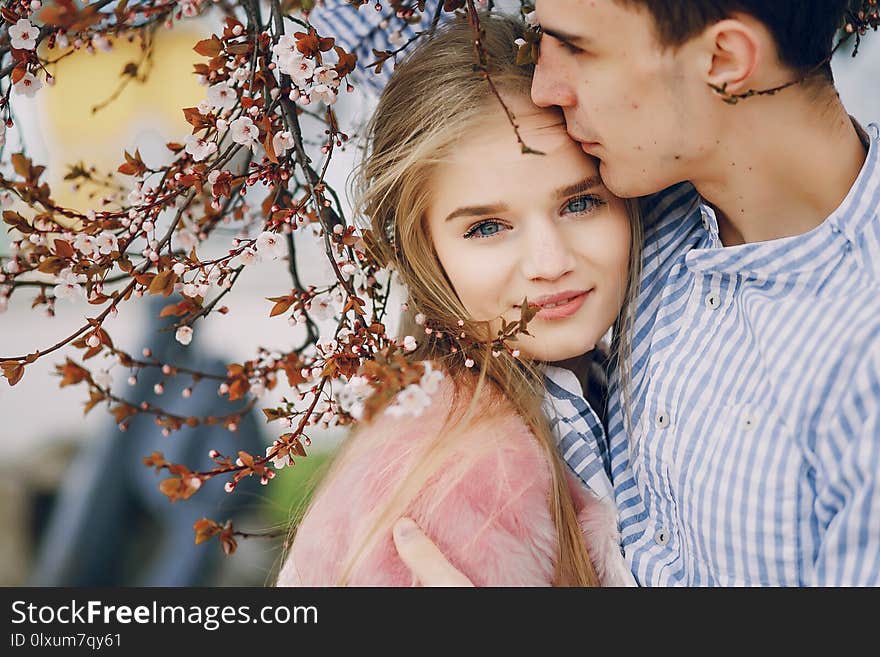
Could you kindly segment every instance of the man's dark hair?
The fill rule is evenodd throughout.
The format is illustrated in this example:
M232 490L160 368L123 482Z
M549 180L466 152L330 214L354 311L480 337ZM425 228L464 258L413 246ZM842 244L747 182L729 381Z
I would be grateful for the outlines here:
M614 0L620 4L644 8L653 16L661 45L674 47L681 45L713 23L728 18L735 12L750 14L765 24L775 39L781 63L802 74L806 74L828 58L832 50L835 34L843 25L847 10L853 5L853 0ZM829 64L817 70L832 82L831 68Z

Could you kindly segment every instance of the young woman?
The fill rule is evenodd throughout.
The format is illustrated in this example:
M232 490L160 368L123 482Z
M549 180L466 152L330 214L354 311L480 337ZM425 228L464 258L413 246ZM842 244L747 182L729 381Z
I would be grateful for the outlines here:
M411 516L456 566L477 585L627 585L633 582L617 543L616 513L611 502L588 490L563 464L543 409L543 365L568 367L584 381L591 353L621 313L632 290L631 263L638 262L638 222L629 204L608 193L599 177L596 162L567 136L560 113L535 107L529 100L530 70L515 63L515 42L521 28L512 20L484 17L482 44L490 62L492 87L477 67L473 31L465 20L454 21L418 47L398 69L383 93L368 132L368 147L360 177L363 215L370 219L380 258L395 265L408 289L410 310L426 319L412 360L429 364L419 386L406 388L388 408L354 431L321 485L295 534L278 580L279 585L364 585L407 586L417 584L395 550L390 527L400 516ZM489 344L505 323L520 320L524 299L540 309L508 351ZM420 414L408 414L405 395L432 395ZM449 335L459 336L464 347L451 352ZM543 154L524 153L516 133L528 148Z

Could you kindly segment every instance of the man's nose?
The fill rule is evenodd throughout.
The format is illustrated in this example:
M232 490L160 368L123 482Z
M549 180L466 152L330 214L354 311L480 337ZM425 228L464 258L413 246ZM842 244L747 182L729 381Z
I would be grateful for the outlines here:
M565 82L565 77L562 73L560 63L554 56L550 47L545 47L541 49L538 61L536 65L531 87L531 97L534 104L540 107L550 107L555 106L566 107L574 105L575 98L570 85Z

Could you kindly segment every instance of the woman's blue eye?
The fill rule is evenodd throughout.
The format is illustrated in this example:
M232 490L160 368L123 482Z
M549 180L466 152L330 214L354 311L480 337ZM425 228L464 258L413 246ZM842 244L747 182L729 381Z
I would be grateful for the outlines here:
M475 237L482 238L490 237L498 233L503 229L503 225L499 222L495 221L483 221L469 229L465 236L465 238Z
M589 195L574 198L568 201L565 206L564 211L576 214L581 214L589 212L602 203L601 199L595 196Z

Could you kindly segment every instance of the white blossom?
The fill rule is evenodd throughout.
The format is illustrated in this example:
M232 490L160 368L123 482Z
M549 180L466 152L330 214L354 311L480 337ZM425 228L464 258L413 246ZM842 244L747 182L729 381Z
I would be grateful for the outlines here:
M76 250L80 252L84 256L89 257L95 254L97 247L95 238L85 233L79 233L75 236L73 245Z
M87 277L82 274L75 274L71 269L67 268L60 272L56 280L57 284L54 289L54 294L57 299L64 299L73 300L79 298L84 297L84 292L79 283L86 283Z
M266 231L260 234L256 241L256 250L262 259L275 260L286 255L287 249L283 236Z
M359 376L352 376L344 386L335 395L338 406L344 411L356 419L360 420L362 418L364 409L364 402L372 395L372 388L365 377Z
M439 388L439 386L444 377L442 372L433 368L430 362L425 362L425 372L420 380L420 384L423 390L430 395L435 393Z
M311 78L315 69L315 64L314 60L300 55L296 57L285 58L279 62L279 68L282 72L288 74L298 85Z
M286 466L291 466L295 463L289 453L282 455L276 455L272 460L273 467L277 470L283 469ZM265 456L269 457L270 453L279 446L283 446L283 442L279 440L275 440L272 446L269 446L266 450Z
M237 256L232 259L228 265L232 268L236 268L240 266L249 266L259 262L260 258L257 252L249 248L244 250Z
M97 372L92 374L92 378L95 383L99 386L105 389L109 389L112 384L112 377L109 370L102 369Z
M118 243L117 238L111 231L104 231L98 235L95 241L95 245L101 255L107 255L118 249Z
M33 73L28 72L13 86L17 94L23 95L29 98L33 98L37 91L43 86L41 81L32 74Z
M279 157L283 155L294 146L294 141L292 135L289 131L285 131L274 134L272 143L275 154Z
M329 86L321 84L319 84L312 87L310 94L311 99L325 103L327 105L335 104L337 97L335 90Z
M239 67L233 70L231 76L234 81L238 83L241 83L248 79L250 75L250 69L248 65L244 65L246 66Z
M206 140L193 135L188 135L185 139L185 151L192 156L194 161L201 161L217 151L217 145L215 142Z
M534 28L538 27L538 22L537 18L536 11L532 10L534 11L529 12L524 15L524 18L526 22L530 27Z
M129 193L128 198L129 202L132 206L136 206L141 204L145 201L145 196L142 191L142 189L136 188Z
M193 17L197 15L199 10L200 0L181 0L179 4L183 17Z
M36 47L36 39L38 38L40 30L26 19L22 18L17 21L13 26L9 27L8 31L11 47L15 49L32 50Z
M209 87L207 101L213 108L223 110L231 110L235 106L237 99L237 93L225 82L220 82Z
M278 43L272 47L273 52L279 61L285 59L301 55L297 49L296 40L292 35L287 34L280 36Z
M93 47L97 48L103 51L108 52L112 50L112 43L107 37L102 34L98 34L92 37L92 43Z
M331 299L325 295L312 299L309 312L314 319L321 321L332 319L337 311L337 308Z
M244 116L236 119L230 123L231 136L234 142L246 146L251 146L259 135L259 129L253 122L250 117Z
M191 342L193 334L193 329L188 326L182 326L177 329L175 334L175 338L180 344L185 345L189 345Z
M406 415L419 416L430 405L431 401L430 397L426 391L419 385L411 384L398 393L393 403L387 407L385 412L393 417L402 417Z
M177 245L186 251L189 251L198 244L198 238L193 232L186 230L182 230L176 233L175 238Z
M315 67L313 74L313 79L315 83L334 87L338 86L338 72L333 68L324 66Z
M414 351L417 347L417 343L414 337L409 335L404 338L403 345L405 351L410 352Z

